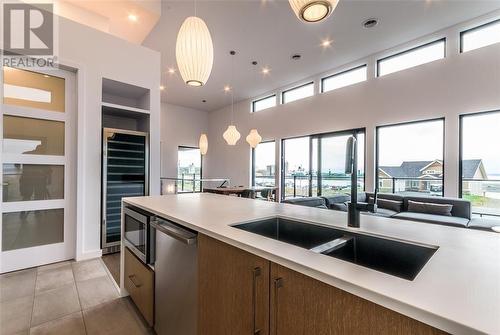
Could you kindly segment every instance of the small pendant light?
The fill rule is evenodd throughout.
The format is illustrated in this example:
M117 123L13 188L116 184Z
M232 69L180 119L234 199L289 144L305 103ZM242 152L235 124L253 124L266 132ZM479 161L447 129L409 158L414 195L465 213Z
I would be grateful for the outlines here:
M262 141L262 138L258 132L257 129L252 129L248 135L247 134L246 140L252 148L256 148L258 144Z
M238 142L241 136L241 135L234 124L233 125L234 111L234 87L232 84L233 71L234 61L233 63L234 57L236 53L235 51L231 51L230 54L233 58L232 57L231 76L231 87L232 85L231 91L231 120L230 124L226 130L223 134L223 137L227 144L233 146Z
M204 133L202 133L199 140L199 146L201 155L206 155L206 154L208 150L208 142L207 135Z

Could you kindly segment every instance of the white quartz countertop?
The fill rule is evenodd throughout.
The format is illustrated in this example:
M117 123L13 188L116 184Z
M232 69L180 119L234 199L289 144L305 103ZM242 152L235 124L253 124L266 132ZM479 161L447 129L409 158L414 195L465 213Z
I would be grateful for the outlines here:
M198 193L147 197L125 198L124 202L141 208L162 217L297 271L445 331L455 334L500 334L500 234L467 229L361 215L361 229L347 228L347 214L342 212L212 194ZM340 260L232 227L236 224L277 215L316 223L356 232L373 234L440 247L413 281L403 279Z

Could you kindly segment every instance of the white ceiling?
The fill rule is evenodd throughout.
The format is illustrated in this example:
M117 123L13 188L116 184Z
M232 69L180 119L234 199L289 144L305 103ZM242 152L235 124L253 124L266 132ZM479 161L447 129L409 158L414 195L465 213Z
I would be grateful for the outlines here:
M477 0L428 0L424 1L404 0L377 1L341 0L333 14L324 23L308 24L300 22L293 13L287 1L256 0L250 1L197 1L197 15L204 19L210 30L214 45L214 63L211 75L206 85L198 88L185 86L178 72L170 75L166 69L176 67L175 54L175 43L178 30L186 17L194 14L193 0L172 1L163 1L161 19L142 44L162 53L162 79L165 89L162 93L162 101L178 105L209 111L216 110L230 104L230 96L223 91L224 85L229 84L231 75L231 61L230 50L237 50L234 62L234 82L235 102L255 96L342 65L422 36L481 15L500 8L500 0L481 1ZM362 21L375 16L381 21L374 29L362 28ZM331 48L325 50L319 45L324 37L334 40ZM263 76L260 72L263 65L272 69L269 75ZM289 56L299 52L303 58L294 62ZM256 67L250 63L254 60L260 62Z
M66 18L80 23L124 39L132 43L141 44L153 28L158 21L161 15L161 0L101 0L97 1L93 0L50 0L41 2L53 2L55 13ZM135 16L136 21L129 20L129 15ZM28 2L32 0L22 0Z

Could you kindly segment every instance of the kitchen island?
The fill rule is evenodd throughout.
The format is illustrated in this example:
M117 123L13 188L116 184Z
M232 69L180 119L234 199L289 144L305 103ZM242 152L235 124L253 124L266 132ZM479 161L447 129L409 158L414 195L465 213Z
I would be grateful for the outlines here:
M347 228L347 215L342 212L209 194L183 194L176 195L128 198L123 200L125 204L132 205L209 237L299 273L443 331L455 334L500 334L500 234L363 215L360 229ZM365 234L438 247L435 253L413 280L407 280L357 265L235 228L234 225L277 216L338 228L348 232Z

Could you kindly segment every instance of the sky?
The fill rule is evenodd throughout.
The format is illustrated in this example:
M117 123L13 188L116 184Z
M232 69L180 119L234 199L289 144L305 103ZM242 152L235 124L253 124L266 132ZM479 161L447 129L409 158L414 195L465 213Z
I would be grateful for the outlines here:
M463 117L463 159L483 159L484 166L488 175L500 175L500 113L493 113L491 114L486 114Z
M178 166L181 167L188 167L193 163L198 166L199 166L201 162L200 153L199 149L180 149L178 153Z

